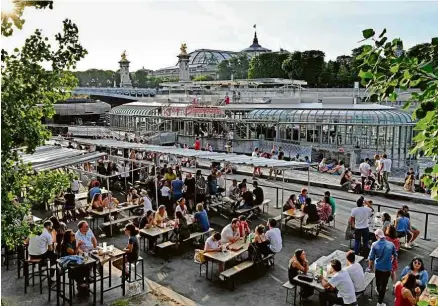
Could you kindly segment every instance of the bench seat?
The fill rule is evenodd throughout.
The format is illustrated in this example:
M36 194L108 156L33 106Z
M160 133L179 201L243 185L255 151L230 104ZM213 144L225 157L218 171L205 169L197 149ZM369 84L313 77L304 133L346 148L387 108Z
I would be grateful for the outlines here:
M209 233L213 231L215 229L211 228L208 231L204 232L197 232L191 233L189 238L182 240L185 242L189 241L193 239ZM166 241L157 245L158 248L163 249L172 246L176 245L176 242Z
M128 222L136 219L140 217L138 216L128 216L130 217L119 218L121 219L112 220L111 223L112 225L120 223ZM107 222L102 223L102 227L105 227L110 226L110 222L109 221Z
M233 267L222 272L220 275L227 279L239 273L240 272L253 266L255 264L251 261L245 261Z
M236 210L236 213L240 214L244 214L252 211L258 208L263 210L264 212L264 206L269 205L269 203L272 201L267 199L268 200L264 200L262 204L256 206L250 207L252 208L242 209Z

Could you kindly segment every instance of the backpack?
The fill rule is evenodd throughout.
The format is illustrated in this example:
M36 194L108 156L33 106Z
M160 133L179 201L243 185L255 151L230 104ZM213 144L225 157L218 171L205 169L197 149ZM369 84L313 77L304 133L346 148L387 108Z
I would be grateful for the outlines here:
M206 182L204 178L202 177L196 180L196 193L199 194L205 194L206 192Z
M254 263L258 263L262 261L262 256L257 247L255 243L250 243L248 247L248 259L252 261Z
M356 194L361 194L362 192L362 188L360 184L356 184L353 190Z

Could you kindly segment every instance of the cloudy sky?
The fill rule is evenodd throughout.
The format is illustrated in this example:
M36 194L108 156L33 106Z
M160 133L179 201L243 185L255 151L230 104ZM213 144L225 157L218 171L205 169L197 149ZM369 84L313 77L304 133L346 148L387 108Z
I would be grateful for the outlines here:
M210 0L190 1L176 0L172 1L108 0L56 0L54 10L39 11L27 9L24 16L26 22L22 31L17 31L12 38L3 39L3 44L7 49L22 45L23 41L37 28L42 29L45 35L51 36L60 31L63 19L69 18L79 26L81 43L90 53L78 64L78 71L92 68L117 70L121 52L126 49L133 70L141 68L156 69L176 64L180 44L185 41L189 52L201 48L239 51L251 45L253 34L253 25L257 24L259 43L263 46L273 50L285 49L290 51L299 50L318 49L324 51L327 59L332 59L341 54L349 54L350 50L358 46L362 29L373 28L379 33L385 26L390 37L401 37L407 47L422 42L429 42L431 37L438 36L438 2L402 1L353 1L271 1L216 1Z

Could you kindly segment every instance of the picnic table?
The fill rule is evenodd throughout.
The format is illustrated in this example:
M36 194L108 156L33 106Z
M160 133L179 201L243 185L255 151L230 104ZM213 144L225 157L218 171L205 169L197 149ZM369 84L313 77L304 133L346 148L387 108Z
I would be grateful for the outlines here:
M102 250L102 253L96 252L91 252L91 257L99 263L98 266L100 277L99 279L100 283L100 299L101 305L103 302L103 294L111 290L121 287L123 296L125 295L125 274L122 270L122 277L121 284L116 285L112 286L111 272L112 268L112 262L116 259L123 257L123 267L125 267L126 260L125 256L126 252L115 247L111 246L106 250ZM104 271L103 267L108 262L109 272L108 276L104 276ZM104 279L108 279L108 288L104 289ZM112 248L112 252L108 251Z
M206 278L212 281L213 275L213 267L214 263L218 263L223 265L224 270L227 263L228 262L234 259L248 250L249 245L249 241L244 242L244 238L240 238L240 239L233 243L228 245L228 249L221 252L205 252L204 257L206 260ZM211 271L211 275L210 279L208 278L209 260L212 264Z
M438 299L438 291L432 292L428 285L423 292L422 293L419 299L421 301L426 301L430 303L432 305L434 305L434 301L436 302ZM438 277L437 275L433 275L429 281L428 284L429 285L434 285L438 287Z
M146 228L140 229L139 233L140 235L144 240L144 249L146 252L146 245L145 238L151 238L158 237L164 234L171 232L173 232L175 222L174 220L170 220L164 223L163 223L159 226L154 226L150 228ZM193 224L193 220L194 216L190 214L186 214L185 216L187 221L187 225L189 225ZM149 251L151 247L148 242L148 249Z
M289 210L282 212L282 214L280 220L280 231L282 226L282 220L284 215L286 217L285 224L285 228L288 221L292 219L298 220L300 224L300 237L302 234L304 217L307 215L302 210L298 209L289 209Z
M115 208L108 209L105 209L101 211L94 209L89 210L89 213L93 215L97 220L97 224L99 218L104 218L108 216L111 214L118 213L127 210L129 211L129 216L132 209L142 207L141 205L137 204L131 204L127 202L118 204ZM117 220L109 221L110 231L112 234L112 225L117 222ZM94 220L93 223L94 225Z

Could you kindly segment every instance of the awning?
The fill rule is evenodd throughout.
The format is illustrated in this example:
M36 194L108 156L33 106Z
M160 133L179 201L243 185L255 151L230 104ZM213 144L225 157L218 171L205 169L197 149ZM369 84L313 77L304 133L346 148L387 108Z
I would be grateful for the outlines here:
M113 139L79 139L75 138L74 141L80 144L84 144L119 149L130 149L179 156L177 157L196 157L196 158L219 162L228 162L234 164L243 164L258 167L267 167L288 169L301 168L308 168L311 166L305 162L286 161L282 160L269 159L261 157L253 157L242 154L230 154L213 152L203 151L165 146L148 145L139 143L135 143L122 141L118 141Z
M24 163L31 163L32 169L36 171L42 171L55 169L72 165L80 164L91 161L100 159L107 154L105 153L95 152L91 153L81 150L71 149L58 146L42 146L37 148L33 154L21 154L21 158Z

